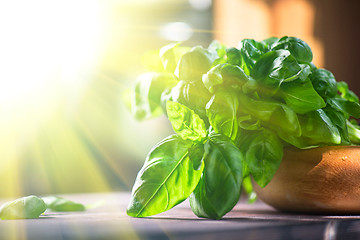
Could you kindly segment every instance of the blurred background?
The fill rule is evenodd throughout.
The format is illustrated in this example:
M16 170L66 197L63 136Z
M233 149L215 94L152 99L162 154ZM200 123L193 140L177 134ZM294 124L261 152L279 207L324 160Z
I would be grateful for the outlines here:
M0 2L0 197L20 196L32 194L43 194L86 192L127 191L131 189L135 177L151 147L173 131L165 117L138 123L129 113L122 98L123 92L134 84L137 76L145 71L142 64L144 54L148 51L158 49L168 43L181 41L190 46L201 45L205 47L214 39L233 47L243 38L252 38L259 40L272 36L296 36L306 41L312 47L315 65L329 69L339 81L346 81L355 93L360 94L358 71L360 48L358 41L360 34L358 11L360 4L355 0L340 1L336 0L173 0L35 0L31 1L15 0Z

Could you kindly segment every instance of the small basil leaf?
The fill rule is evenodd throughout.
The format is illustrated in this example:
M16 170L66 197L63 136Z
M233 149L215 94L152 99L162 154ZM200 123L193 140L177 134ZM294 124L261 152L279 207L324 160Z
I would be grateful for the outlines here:
M47 196L49 197L44 197L42 198L46 204L48 209L52 211L59 212L67 212L80 211L84 211L87 209L86 208L83 204L72 201L61 197L55 196Z
M240 114L237 118L238 120L238 124L240 128L247 130L258 130L261 128L261 124L259 120L255 119L250 115L246 114Z
M283 154L283 146L281 140L275 133L267 129L263 129L259 131L249 131L243 135L238 145L240 149L245 155L245 161L254 179L260 187L264 187L270 182L278 168L281 162Z
M245 74L244 70L238 66L227 64L221 69L221 74L224 80L225 85L237 90L240 90L243 85L249 81L250 81L251 77Z
M184 140L188 139L192 141L203 142L207 136L207 132L204 121L192 110L184 105L171 101L167 101L167 115L172 125L175 132Z
M284 99L287 105L293 109L297 113L303 114L318 109L325 107L326 105L324 101L320 95L315 91L309 79L303 82L297 81L282 84L280 88L279 93Z
M346 120L347 119L344 113L340 111L337 110L329 105L328 105L324 108L323 109L324 111L331 121L337 128L340 134L341 138L341 143L346 145L349 144L350 144L350 142L347 125Z
M205 108L211 97L212 96L201 81L200 82L192 83L181 80L176 86L172 88L171 93L171 100L182 104L186 106L195 111L195 113L199 115L203 120L207 120Z
M213 133L209 135L209 139L205 144L204 168L202 177L194 192L190 196L190 204L193 211L197 216L215 219L219 219L231 210L235 206L239 199L242 180L243 176L242 169L243 156L237 147L232 143L230 139L220 134Z
M192 146L192 142L183 140L179 137L174 135L163 140L151 150L146 160L144 165L137 175L132 191L131 198L127 211L127 215L134 217L144 217L154 215L168 210L185 200L193 192L201 177L202 169L198 171L194 170L194 166L189 157L188 149Z
M218 57L216 52L210 51L198 46L193 48L188 52L185 53L180 59L176 69L175 70L175 74L180 80L184 80L188 82L194 82L201 81L202 75L206 73L211 67L214 60Z
M215 132L220 133L228 137L233 140L235 140L237 134L238 128L237 112L239 104L238 99L235 93L230 91L218 90L213 96L209 102L206 107L206 111L209 121Z
M347 127L348 131L349 138L352 143L355 144L360 144L360 127L356 124L351 123L350 121L346 120Z
M284 104L278 102L270 101L266 101L256 100L247 96L241 93L238 97L241 111L252 116L254 118L261 121L265 125L270 128L275 130L282 129L286 132L296 136L300 136L301 132L300 125L296 113L290 108Z
M132 114L139 120L147 119L161 115L163 113L162 106L162 101L161 97L163 92L175 86L178 82L174 78L172 74L162 73L158 73L150 72L142 75L138 77L132 96L131 107Z
M337 86L335 78L333 74L329 71L325 69L315 69L309 77L315 90L316 90L321 97L325 99L334 97L337 93Z
M223 83L223 79L221 74L221 70L224 65L225 64L218 64L212 68L205 74L202 76L202 80L204 85L209 91L210 93L214 93L215 92L217 87Z
M301 73L303 69L297 62L294 57L291 56L289 51L285 50L278 50L274 51L268 52L261 56L254 66L251 75L257 82L259 86L258 93L267 96L271 96L275 94L282 83L292 81L298 78Z
M234 65L241 66L241 53L239 49L235 48L228 48L226 51L227 60L229 64Z
M347 114L356 118L360 118L360 104L356 102L351 101L341 98L332 98L327 100L327 103L337 110L341 111L346 114Z
M347 100L359 103L359 99L355 93L350 90L349 89L347 83L343 82L337 82L337 89L340 93L342 98L347 99Z
M243 180L242 186L248 196L248 203L254 203L256 201L257 197L256 193L254 192L250 176L246 177Z
M255 41L256 40L250 39L245 39L240 42L240 50L242 58L241 63L241 67L247 75L250 75L254 66L256 62L267 50L263 43Z
M15 219L30 219L37 218L45 211L47 206L41 198L32 195L26 197L20 198L10 202L8 202L2 205L0 209L0 219L4 220Z
M159 53L160 57L163 67L166 71L173 74L181 57L183 55L187 52L190 51L190 47L186 47L180 46L180 43L172 43L167 45L160 49Z
M272 50L277 50L281 49L288 50L290 51L291 55L293 55L298 62L303 63L309 63L312 61L313 55L311 49L307 43L298 38L294 37L289 37L285 36L280 39L275 43L272 46Z

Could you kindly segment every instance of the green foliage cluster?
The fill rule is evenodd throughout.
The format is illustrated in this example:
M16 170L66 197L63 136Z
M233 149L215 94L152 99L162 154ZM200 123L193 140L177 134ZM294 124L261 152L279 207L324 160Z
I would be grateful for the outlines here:
M281 38L270 38L259 42L252 39L245 39L241 41L238 48L233 47L229 48L215 41L207 49L199 46L191 48L182 46L178 43L167 45L151 57L149 72L139 77L132 92L131 110L137 119L142 120L165 113L170 121L176 134L164 139L151 150L135 181L127 214L136 217L150 216L168 210L188 198L194 213L200 217L219 219L232 209L238 201L242 185L249 194L252 190L250 176L263 188L271 181L281 162L284 148L291 146L303 149L329 145L348 145L360 143L360 131L355 119L360 117L359 98L349 90L346 82L337 82L330 71L315 66L312 62L313 56L310 47L301 39L286 36Z

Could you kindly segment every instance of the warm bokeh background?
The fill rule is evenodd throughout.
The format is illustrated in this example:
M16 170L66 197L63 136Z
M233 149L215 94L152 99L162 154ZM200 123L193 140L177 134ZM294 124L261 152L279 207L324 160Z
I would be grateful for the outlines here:
M145 71L141 63L143 54L173 41L182 41L187 45L202 45L206 47L214 38L234 47L243 38L254 38L258 40L272 36L292 35L301 38L310 44L314 52L314 62L333 71L338 80L347 81L356 94L360 94L357 72L358 58L360 54L358 16L359 2L354 0L341 1L337 0L159 0L14 0L0 2L0 197L58 193L113 191L129 190L139 169L152 146L173 131L164 117L144 122L136 122L129 113L122 99L122 92L133 84L138 75Z

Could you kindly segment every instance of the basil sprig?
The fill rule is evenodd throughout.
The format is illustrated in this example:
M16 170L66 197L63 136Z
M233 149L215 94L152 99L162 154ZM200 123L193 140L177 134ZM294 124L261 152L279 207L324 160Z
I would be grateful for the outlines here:
M274 37L259 41L244 38L237 47L228 48L215 40L207 49L200 46L191 48L182 46L178 43L169 44L147 59L157 59L161 66L148 62L150 72L139 77L132 92L132 111L137 119L142 120L165 113L171 123L176 134L164 139L151 150L136 179L127 213L134 217L144 217L167 211L189 197L192 211L199 217L219 219L232 209L239 199L241 187L254 199L250 177L261 187L265 187L271 180L281 163L284 147L292 146L303 149L329 145L348 145L360 143L360 128L354 119L360 118L360 106L358 97L350 90L345 82L337 82L333 74L326 69L318 68L312 63L313 55L310 46L299 38L286 36L279 39Z

